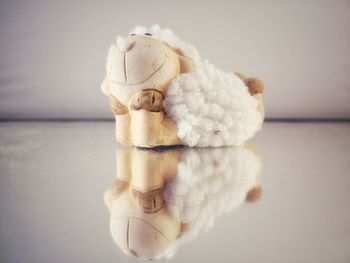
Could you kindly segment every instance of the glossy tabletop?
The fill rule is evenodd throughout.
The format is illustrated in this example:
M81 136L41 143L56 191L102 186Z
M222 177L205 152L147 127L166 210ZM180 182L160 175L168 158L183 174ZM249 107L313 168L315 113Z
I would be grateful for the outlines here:
M119 146L114 142L114 122L1 122L0 130L0 262L139 262L143 259L153 259L160 262L350 262L350 124L345 122L311 123L287 123L273 122L265 123L263 130L246 146L214 149L200 149L176 148L153 151Z

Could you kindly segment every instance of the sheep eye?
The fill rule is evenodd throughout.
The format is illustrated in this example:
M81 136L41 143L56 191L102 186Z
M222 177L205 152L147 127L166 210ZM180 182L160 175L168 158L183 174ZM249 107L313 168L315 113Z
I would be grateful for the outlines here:
M130 34L130 36L135 36L137 34L132 33L134 34Z
M152 34L150 33L145 33L146 36L152 36Z

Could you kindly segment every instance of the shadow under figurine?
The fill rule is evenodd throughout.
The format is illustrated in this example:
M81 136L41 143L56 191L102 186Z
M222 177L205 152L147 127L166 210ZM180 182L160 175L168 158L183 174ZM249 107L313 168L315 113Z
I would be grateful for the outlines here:
M116 159L117 176L111 187L105 192L104 199L110 213L110 229L113 240L127 255L134 256L142 259L169 258L175 254L179 246L196 238L200 232L208 230L213 226L216 217L233 210L245 202L257 202L261 196L261 189L260 184L262 173L262 163L259 155L252 146L245 145L236 147L204 148L170 148L160 151L135 148L118 148Z
M108 53L106 70L107 74L101 86L103 93L109 97L111 108L116 120L116 138L119 143L150 148L158 146L183 145L205 147L212 147L236 145L241 145L250 138L261 128L264 117L264 109L262 97L263 85L261 80L254 78L247 78L241 73L226 73L214 67L208 61L202 60L194 47L180 39L170 29L161 29L158 25L154 25L148 30L143 27L136 27L127 38L118 37L116 45L112 45Z

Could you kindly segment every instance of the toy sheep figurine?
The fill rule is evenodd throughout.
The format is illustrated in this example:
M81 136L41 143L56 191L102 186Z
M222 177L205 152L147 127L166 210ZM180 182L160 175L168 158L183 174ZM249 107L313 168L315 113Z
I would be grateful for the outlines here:
M107 64L107 75L101 86L103 93L109 97L111 108L116 120L116 136L119 143L151 148L158 146L183 145L205 147L210 146L215 147L219 146L240 145L252 137L261 128L264 117L264 110L262 98L263 82L255 78L245 78L242 74L226 73L214 67L206 61L202 60L194 47L182 41L170 29L161 29L157 24L148 29L141 27L136 27L127 38L117 37L117 45L112 45L108 53Z

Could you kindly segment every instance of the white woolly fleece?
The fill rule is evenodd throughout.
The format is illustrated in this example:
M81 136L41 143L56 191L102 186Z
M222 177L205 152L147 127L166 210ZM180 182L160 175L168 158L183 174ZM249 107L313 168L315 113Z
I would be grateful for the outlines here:
M154 25L148 30L143 27L136 27L131 33L142 34L146 32L150 32L153 38L166 43L174 49L180 49L184 55L192 59L196 66L196 71L189 73L181 74L172 81L167 92L164 102L164 107L167 114L176 121L178 129L178 136L183 144L189 146L197 146L204 147L211 146L215 147L220 146L241 145L247 140L251 138L262 126L263 118L258 109L257 101L249 92L247 87L240 78L233 73L226 73L214 67L207 61L202 61L197 50L192 45L188 44L181 40L169 29L161 29L158 25Z
M178 165L178 173L174 180L167 184L165 190L165 197L166 205L170 212L182 223L186 223L187 227L183 229L180 236L160 257L171 257L180 245L194 239L201 231L210 229L213 225L216 217L237 207L245 201L247 193L253 188L259 185L259 179L262 169L261 161L258 155L253 151L243 146L238 147L207 149L187 149L181 156L181 160Z

